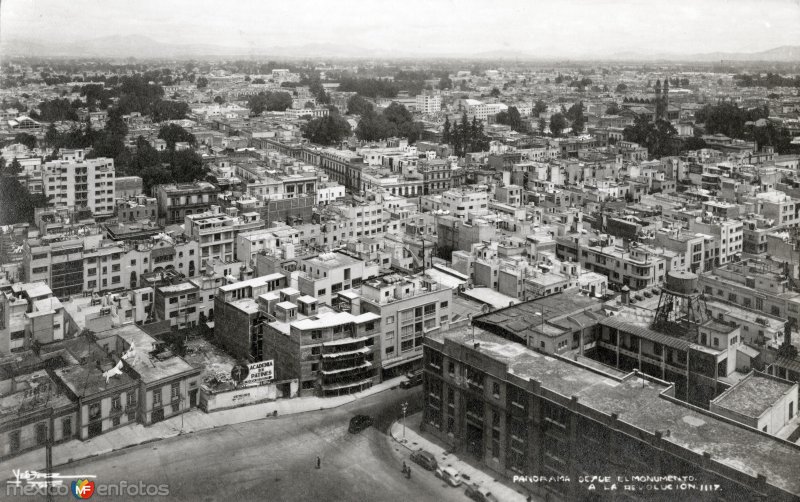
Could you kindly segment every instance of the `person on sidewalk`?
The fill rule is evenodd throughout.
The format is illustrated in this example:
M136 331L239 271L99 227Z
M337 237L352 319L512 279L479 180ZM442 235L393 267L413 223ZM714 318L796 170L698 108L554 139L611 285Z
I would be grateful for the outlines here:
M404 474L406 473L408 468L406 463L405 461L403 462L402 473Z
M321 458L318 456L317 455L316 462L316 468L319 469L321 468Z

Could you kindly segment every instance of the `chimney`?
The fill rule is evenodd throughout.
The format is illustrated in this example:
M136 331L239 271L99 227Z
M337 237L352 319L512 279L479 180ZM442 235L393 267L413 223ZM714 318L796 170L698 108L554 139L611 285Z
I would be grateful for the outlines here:
M630 290L628 286L623 286L621 294L621 300L623 305L629 305L630 301Z

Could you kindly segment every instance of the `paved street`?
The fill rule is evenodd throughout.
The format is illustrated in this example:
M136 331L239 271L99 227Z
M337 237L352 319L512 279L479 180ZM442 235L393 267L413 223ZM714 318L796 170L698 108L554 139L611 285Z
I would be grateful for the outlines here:
M327 500L334 501L413 500L466 501L463 490L447 487L431 473L424 473L416 464L411 480L404 479L400 471L403 459L407 459L408 451L395 443L386 433L391 422L399 417L402 402L408 401L410 414L420 409L420 386L409 390L390 390L332 410L259 420L176 437L73 463L56 469L60 474L95 474L97 483L110 483L125 480L131 483L169 484L170 500L203 501L232 500ZM358 413L371 414L376 420L376 425L355 436L347 432L349 418ZM322 458L322 469L316 470L315 464L317 455Z

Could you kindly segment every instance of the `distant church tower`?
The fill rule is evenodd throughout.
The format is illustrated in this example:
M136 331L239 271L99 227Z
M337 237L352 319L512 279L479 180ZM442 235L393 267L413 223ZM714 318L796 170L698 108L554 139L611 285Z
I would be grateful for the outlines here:
M663 88L663 92L660 80L657 80L655 88L655 120L668 120L668 109L669 79L665 77Z

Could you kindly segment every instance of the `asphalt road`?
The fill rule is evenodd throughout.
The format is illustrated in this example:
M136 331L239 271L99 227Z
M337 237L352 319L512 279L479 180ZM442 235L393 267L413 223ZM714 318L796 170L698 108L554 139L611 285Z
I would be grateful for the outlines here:
M169 485L169 496L141 497L126 496L102 497L98 491L90 500L271 501L467 501L462 488L452 488L408 460L408 450L395 443L387 433L389 425L401 415L401 403L408 402L408 414L421 410L421 386L408 390L392 389L335 409L261 420L223 427L155 442L58 467L55 471L61 474L94 474L96 483L118 483L123 480L130 484ZM350 417L361 413L374 416L375 425L356 435L347 432ZM413 466L412 479L407 479L400 473L403 460ZM53 500L74 500L73 495L57 496ZM21 497L3 497L7 500L33 500ZM316 468L316 457L321 457L321 469Z

